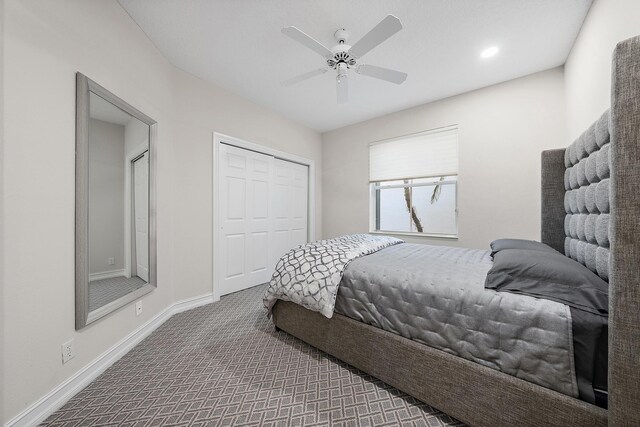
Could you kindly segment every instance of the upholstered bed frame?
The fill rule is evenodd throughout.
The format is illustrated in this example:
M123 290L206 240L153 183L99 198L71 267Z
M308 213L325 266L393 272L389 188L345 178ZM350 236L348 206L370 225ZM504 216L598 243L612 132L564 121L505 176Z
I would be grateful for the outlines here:
M566 149L542 152L542 241L584 264L610 283L609 344L609 410L604 409L421 344L338 314L330 319L292 303L279 301L274 308L274 322L277 327L470 425L479 426L605 426L640 425L640 36L619 43L613 54L611 108L575 142Z

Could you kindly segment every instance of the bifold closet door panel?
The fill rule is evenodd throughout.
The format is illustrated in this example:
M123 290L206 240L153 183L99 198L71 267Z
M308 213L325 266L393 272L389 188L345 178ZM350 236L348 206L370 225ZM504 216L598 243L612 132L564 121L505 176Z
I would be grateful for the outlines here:
M148 207L149 193L149 153L147 150L140 158L136 159L133 163L134 172L133 177L134 234L135 238L135 272L137 276L147 282L149 281L149 211Z
M274 182L272 203L274 216L273 221L273 231L274 241L271 265L274 267L280 257L289 250L308 241L308 166L278 159L274 159Z
M273 157L227 145L220 144L219 176L220 202L218 239L221 259L219 265L223 272L218 272L221 284L221 294L235 292L268 281L272 273L269 255L271 251L271 222L270 203L272 182Z

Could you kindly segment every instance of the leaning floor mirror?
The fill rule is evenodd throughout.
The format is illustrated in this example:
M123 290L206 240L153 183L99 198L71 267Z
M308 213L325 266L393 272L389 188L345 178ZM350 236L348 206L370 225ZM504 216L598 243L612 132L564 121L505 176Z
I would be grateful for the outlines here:
M76 253L75 261L76 329L80 329L154 290L156 285L155 188L155 150L156 122L81 73L77 73L76 78Z

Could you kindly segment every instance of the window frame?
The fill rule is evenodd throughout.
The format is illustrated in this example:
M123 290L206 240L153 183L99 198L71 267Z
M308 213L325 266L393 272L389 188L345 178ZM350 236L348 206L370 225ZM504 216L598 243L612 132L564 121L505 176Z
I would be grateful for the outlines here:
M459 234L459 178L460 172L458 166L455 173L441 174L425 176L408 176L386 181L369 181L369 233L374 234L388 234L415 237L421 237L454 240L458 240ZM387 188L387 189L396 188L433 186L435 182L425 182L406 184L381 185L381 183L402 180L416 180L437 179L443 176L447 177L442 183L455 186L455 198L454 215L455 233L449 233L406 231L382 230L378 229L379 220L378 216L379 208L379 201L377 195L377 190ZM384 143L389 143L423 135L428 135L455 130L456 138L457 162L459 165L459 133L460 127L458 123L430 129L423 131L386 139L370 142L369 147L375 144ZM371 148L369 148L369 165L371 165ZM409 214L412 230L414 225ZM371 180L371 169L369 176ZM411 194L413 197L413 190Z
M387 234L417 237L439 238L457 240L459 235L458 206L459 174L447 175L448 178L443 181L403 184L381 185L384 181L369 183L370 214L369 227L369 233L376 234ZM428 186L434 186L434 184L449 185L454 185L455 189L455 210L454 218L456 233L446 233L409 231L383 230L378 228L379 219L378 215L379 211L379 199L377 196L377 190L384 189L403 188L407 187L412 188ZM424 177L408 178L412 180L441 178L439 176Z

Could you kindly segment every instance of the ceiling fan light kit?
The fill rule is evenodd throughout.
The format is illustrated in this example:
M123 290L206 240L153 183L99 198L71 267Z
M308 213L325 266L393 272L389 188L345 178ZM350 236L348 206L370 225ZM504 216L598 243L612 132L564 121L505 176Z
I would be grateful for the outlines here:
M282 86L290 86L326 72L332 69L336 71L336 86L338 103L346 103L348 99L348 70L352 69L357 73L397 84L404 83L408 74L386 68L357 63L361 57L402 29L402 25L399 19L392 15L387 15L382 21L357 42L353 46L348 44L349 32L343 28L338 30L333 34L338 44L330 49L297 28L292 26L281 29L282 33L319 54L324 58L327 65L281 82Z

